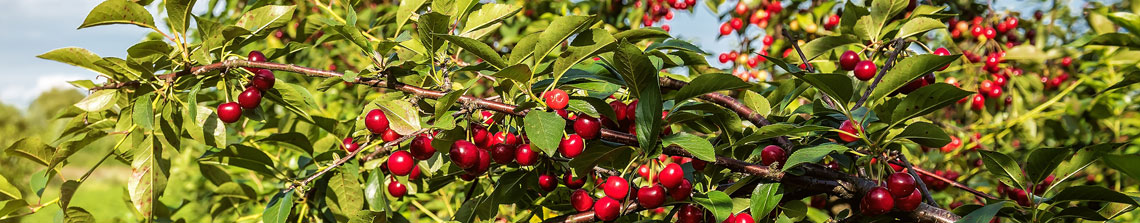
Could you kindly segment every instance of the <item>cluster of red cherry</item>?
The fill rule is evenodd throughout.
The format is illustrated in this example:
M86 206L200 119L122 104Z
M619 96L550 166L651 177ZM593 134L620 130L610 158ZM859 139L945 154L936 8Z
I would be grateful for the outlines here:
M233 123L240 119L243 109L248 110L258 107L262 98L262 91L273 88L275 81L274 73L271 70L251 67L242 67L253 74L246 89L238 96L237 102L229 102L221 104L217 107L217 114L220 120L225 123ZM247 60L255 62L265 62L267 60L264 54L258 51L251 51L248 55Z
M696 0L648 0L649 6L643 8L644 4L642 1L635 1L634 5L635 7L644 10L644 16L642 19L643 27L650 27L664 19L665 20L671 20L674 15L674 9L679 10L685 10L696 5ZM669 25L664 24L660 27L666 31L670 30Z

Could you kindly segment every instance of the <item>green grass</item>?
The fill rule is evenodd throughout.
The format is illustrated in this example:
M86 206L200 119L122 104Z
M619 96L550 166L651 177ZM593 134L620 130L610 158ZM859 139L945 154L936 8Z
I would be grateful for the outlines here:
M126 176L115 178L98 178L94 175L81 185L72 200L70 206L83 208L92 214L98 222L132 222L136 218L135 214L125 202L126 196ZM57 215L61 215L58 203L46 207L31 215L22 218L20 222L52 222ZM43 201L49 201L59 196L58 185L49 185L43 196ZM113 169L128 168L121 164L111 162L106 163L96 172ZM36 198L30 198L30 202L36 202ZM53 183L57 183L58 179L54 179Z

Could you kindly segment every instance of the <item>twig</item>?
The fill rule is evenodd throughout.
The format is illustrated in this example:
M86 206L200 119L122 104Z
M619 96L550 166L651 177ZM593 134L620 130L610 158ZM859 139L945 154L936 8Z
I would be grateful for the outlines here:
M792 36L791 32L787 32L786 29L783 34L788 40L792 46L798 54L808 73L815 73L814 67L810 64L808 59L801 49L798 45L794 36ZM826 94L822 94L823 101L828 104L829 108L838 108L836 102L832 99Z
M909 175L913 178L918 185L918 187L920 190L926 203L932 205L937 205L934 200L925 182L921 180L919 176L915 171L913 166L907 159L905 155L899 153L898 158L899 160L904 166L907 170Z
M890 42L890 44L896 44L894 51L890 55L890 56L871 84L867 89L863 95L857 102L851 110L855 110L861 107L865 102L869 96L872 91L876 88L887 71L893 68L895 62L898 56L906 47L908 43L902 39L895 39Z

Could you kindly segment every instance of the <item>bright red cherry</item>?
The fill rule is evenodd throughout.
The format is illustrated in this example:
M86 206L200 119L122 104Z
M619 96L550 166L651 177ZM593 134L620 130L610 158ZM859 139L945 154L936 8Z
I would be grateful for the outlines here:
M727 22L723 23L722 23L720 27L720 33L723 37L732 33L733 29L729 23Z
M887 180L887 187L893 197L904 197L908 195L915 190L915 181L913 177L909 174L905 172L899 172L890 175Z
M1007 83L1008 80L1007 79L1004 75L992 75L993 82L996 86L1000 87L1004 87Z
M557 187L557 183L556 178L548 174L540 174L538 178L538 182L539 186L542 190L547 191L547 192L552 191Z
M599 219L605 221L611 221L616 219L619 215L621 205L619 201L609 197L603 197L595 203L593 208L595 212L595 216Z
M726 53L721 53L718 57L719 62L722 63L726 63L730 61L730 58L728 58L728 54Z
M488 125L492 125L494 123L493 116L494 115L493 113L489 111L484 110L480 112L484 120L484 124L490 126Z
M648 209L659 207L665 202L665 196L666 192L664 188L659 185L649 186L641 187L638 191L637 199L640 205Z
M411 172L409 173L408 178L410 180L414 180L418 179L421 173L421 171L418 165L413 165L413 168Z
M663 168L658 176L658 178L661 184L662 185L671 190L675 189L681 185L684 178L684 172L681 166L677 163L670 163Z
M410 150L414 159L421 160L426 160L433 156L436 151L435 148L431 145L433 138L430 134L422 133L414 138L410 146Z
M772 45L774 42L774 37L770 35L765 35L762 39L762 43L767 46Z
M900 197L895 197L895 207L901 211L908 212L912 211L917 208L923 199L920 190L914 190L906 196Z
M669 192L671 198L676 201L682 201L688 199L692 192L693 188L691 183L686 179L682 180L682 184L675 189L671 189Z
M262 98L261 91L253 87L249 87L239 95L238 100L238 104L244 109L252 109L258 107L260 103Z
M846 70L855 70L856 66L860 61L859 55L855 51L849 50L843 53L840 57L839 61L841 69Z
M828 18L824 26L824 28L829 30L833 29L838 25L839 25L840 20L840 16L836 14L831 14Z
M602 186L605 193L608 197L616 199L624 199L628 194L629 190L629 186L628 182L624 179L618 176L610 176Z
M614 111L615 113L615 118L618 120L612 120L620 123L621 122L628 119L627 108L628 106L624 103L620 101L614 101L609 103L609 104Z
M769 145L764 147L761 153L762 164L766 166L770 165L773 163L780 163L781 165L786 162L787 157L786 155L786 151L780 147L775 145Z
M552 109L563 109L567 106L569 101L569 97L567 93L559 88L543 93L543 97L548 107Z
M944 48L939 48L935 50L934 50L933 54L935 55L942 56L947 56L951 55L951 54L948 49ZM949 65L947 65L937 70L940 71L945 70Z
M888 190L882 187L875 187L868 192L863 198L860 205L864 214L871 215L880 215L889 212L894 206L894 199Z
M992 27L986 27L983 33L988 39L993 39L995 38L997 34L996 30Z
M396 132L392 129L390 128L384 132L381 136L381 139L385 142L390 142L398 140L401 136Z
M536 164L538 160L539 156L537 151L532 150L530 144L519 145L516 149L515 158L518 164L522 166L530 166Z
M961 146L961 141L958 137L954 136L950 136L951 140L950 142L941 148L941 152L947 153L951 152L957 149Z
M570 200L572 205L577 211L581 212L585 211L590 210L594 203L594 198L586 191L581 189L577 189L571 194L571 198Z
M406 195L408 191L406 186L400 183L400 182L393 179L388 185L387 187L389 194L390 195L396 198L398 198L402 197Z
M579 155L583 151L584 147L584 142L582 138L576 134L572 134L566 138L561 141L558 148L559 152L565 157L569 158L573 158Z
M227 123L233 123L239 120L241 116L242 111L238 103L231 102L221 104L217 108L217 115L222 122Z
M564 175L563 183L569 188L572 189L577 189L582 187L585 183L585 178L578 178L574 177L572 173L568 172Z
M378 109L373 109L366 114L364 122L366 127L371 133L376 134L381 134L385 132L389 127L389 122L385 114L382 110Z
M681 207L677 214L678 222L681 223L701 223L704 219L704 211L699 208L696 204L686 204Z
M267 90L273 88L275 81L275 76L271 70L264 69L260 69L255 71L254 75L251 79L251 84L258 89L263 90Z
M734 222L736 217L735 213L730 213L730 215L723 221L720 223L732 223ZM708 221L708 219L705 220Z
M755 219L747 212L743 212L738 214L732 219L734 219L733 223L755 223Z
M507 132L500 132L495 134L494 134L490 141L490 145L499 144L516 145L520 143L518 143L518 139L513 133ZM484 148L489 148L489 146L488 146Z
M479 149L473 144L464 140L460 140L453 143L449 151L449 155L451 160L458 166L463 169L468 169L476 167L478 165L480 157L479 156Z
M985 92L989 98L998 98L1001 96L1002 92L1002 88L998 87L995 87L990 90L990 91Z
M601 122L599 119L593 117L588 115L583 114L575 120L573 127L575 131L581 138L589 140L598 138L600 136Z
M391 173L398 176L405 176L409 174L413 168L415 162L413 158L410 153L406 151L401 150L392 153L389 157L387 161L387 165Z
M734 18L730 20L730 24L733 29L738 30L742 28L744 23L742 19L738 18Z
M979 111L984 109L985 103L985 99L983 95L981 94L975 94L972 100L972 102L971 106L973 110Z
M342 142L342 149L350 153L355 151L359 148L359 144L355 143L354 142L352 137L346 137Z
M864 60L859 62L855 65L854 72L856 78L863 81L867 81L873 79L877 71L877 65L872 61L868 60Z
M747 14L749 10L747 4L744 2L738 2L738 3L734 8L737 15L742 15L740 16L747 15Z
M1064 67L1068 67L1071 66L1072 62L1072 57L1063 57L1061 61L1061 65Z
M855 123L850 120L845 120L840 126L839 130L842 132L839 135L841 140L845 142L853 142L858 140L858 132L855 128Z
M490 152L493 160L497 163L502 164L508 164L513 161L514 161L515 157L516 146L503 144L497 144L493 145Z
M645 164L642 164L638 169L638 174L643 178L647 180L652 183L657 181L656 180L656 175L651 175L651 170L649 166Z

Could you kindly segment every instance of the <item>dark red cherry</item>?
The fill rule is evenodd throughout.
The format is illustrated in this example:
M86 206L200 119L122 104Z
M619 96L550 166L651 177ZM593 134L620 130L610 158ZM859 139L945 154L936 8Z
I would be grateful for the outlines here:
M686 204L681 207L677 214L678 222L681 223L701 223L704 219L704 211L699 208L696 204Z
M914 190L906 196L898 197L895 200L895 207L902 211L908 212L912 211L917 208L922 201L922 196L920 190Z
M595 212L595 216L599 219L605 221L611 221L616 219L620 214L620 208L621 204L618 200L608 197L603 197L595 203L593 208Z
M786 151L782 148L778 146L774 145L769 145L764 147L761 152L761 156L762 164L766 166L777 162L781 164L785 163L787 158Z
M894 199L887 189L882 187L875 187L868 192L863 198L860 205L864 214L871 215L880 215L889 212L894 206Z
M586 191L581 189L577 189L571 194L571 198L570 200L572 205L577 211L581 212L586 211L591 209L595 202L593 197Z
M658 178L661 184L662 185L671 190L679 187L684 179L684 172L681 166L677 163L670 163L665 166L660 172Z
M682 184L675 189L671 189L669 192L671 198L676 201L683 201L689 198L692 192L693 188L691 183L687 180L682 180Z
M414 138L410 146L410 150L414 158L418 160L426 160L433 156L436 150L432 145L431 146L433 138L430 134L422 133Z
M540 174L538 178L538 184L541 189L548 192L553 191L557 186L557 182L556 178L548 174Z
M508 164L515 159L516 146L509 145L503 144L497 144L491 147L491 154L492 158L496 163L503 164Z
M638 191L637 199L639 204L643 207L649 209L659 207L665 202L665 189L659 185L649 186L641 187Z
M585 183L585 178L580 178L574 177L572 173L568 172L564 175L564 185L571 189L578 189L582 187Z
M259 69L254 72L254 76L251 78L251 82L252 86L256 87L257 89L264 90L272 89L275 83L275 76L271 70L263 69Z
M840 57L839 61L841 69L846 70L855 70L856 66L860 61L859 55L855 51L849 50L843 53Z
M481 175L489 170L491 161L491 157L490 152L486 150L478 149L478 161L477 165L468 171L478 175Z
M365 117L365 126L371 133L376 134L381 134L385 132L389 127L389 122L385 114L382 110L378 109L373 109L368 112Z
M515 158L517 163L522 166L530 166L536 164L538 160L539 156L538 151L534 151L529 144L523 144L516 148Z
M479 162L479 149L473 144L467 141L463 140L459 140L452 144L449 153L450 159L458 166L463 169L468 169L473 168L477 166Z
M558 148L559 152L565 157L569 158L573 158L581 154L584 148L584 142L582 138L576 134L571 134L566 138L561 141Z
M915 188L916 183L914 179L910 174L903 172L899 172L890 175L887 180L887 188L891 193L893 197L904 197L910 194Z
M583 114L576 119L575 119L573 127L574 131L582 138L588 140L596 139L600 136L601 122L600 120L591 116Z
M225 123L234 123L240 119L242 110L238 104L234 102L230 102L221 104L217 108L217 115L220 120Z
M244 109L252 109L258 107L260 103L262 98L261 91L253 87L249 87L239 95L238 100L238 104Z

